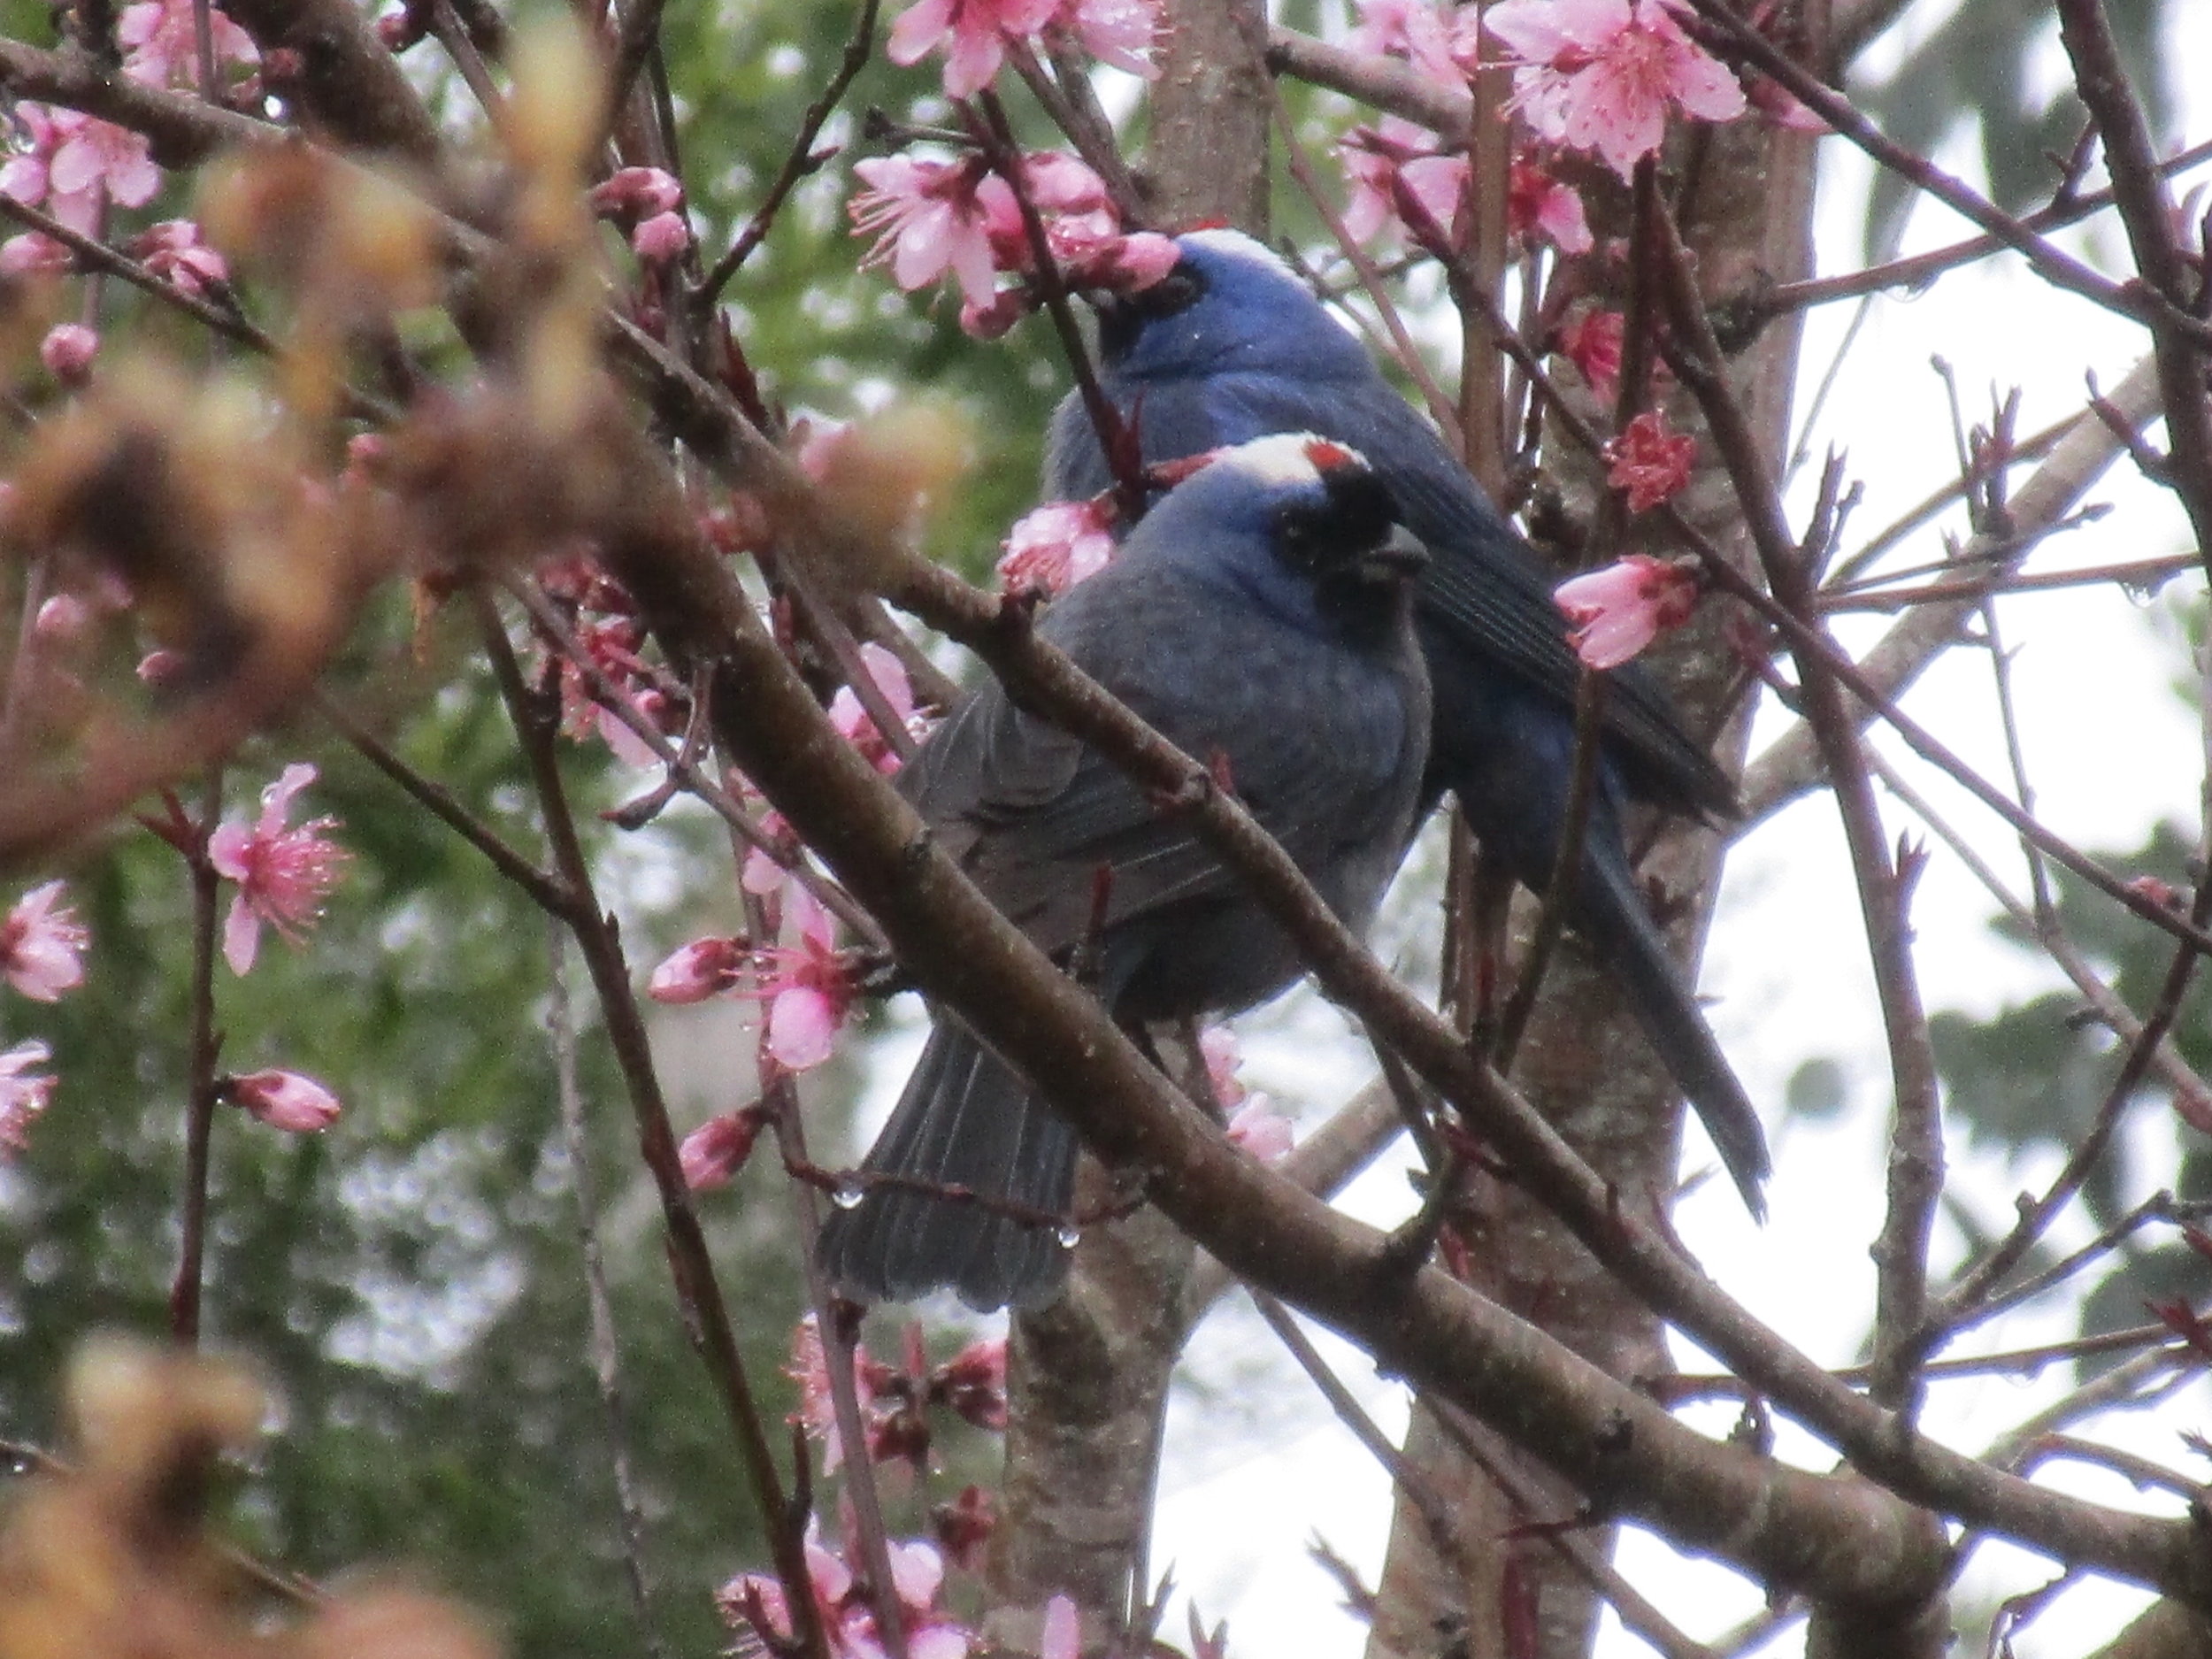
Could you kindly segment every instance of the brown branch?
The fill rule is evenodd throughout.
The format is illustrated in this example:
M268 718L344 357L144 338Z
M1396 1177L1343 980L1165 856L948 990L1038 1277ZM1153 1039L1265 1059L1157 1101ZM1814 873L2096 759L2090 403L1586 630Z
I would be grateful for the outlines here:
M1464 86L1452 86L1429 78L1405 62L1346 50L1285 27L1274 26L1268 31L1267 64L1271 71L1331 89L1440 134L1465 133L1473 111L1473 99Z
M435 171L441 160L441 138L428 111L378 35L367 12L342 0L227 0L226 11L252 35L265 64L275 51L296 57L299 73L286 82L285 92L311 129L319 129L347 148L398 157L426 171Z
M792 191L820 165L821 159L813 150L814 141L872 54L879 0L863 0L860 15L831 81L802 116L799 131L768 189L730 248L719 257L690 297L695 309L703 318L729 281L760 245Z
M2169 438L2168 477L2189 518L2200 553L2212 571L2212 407L2205 380L2208 336L2200 314L2205 300L2202 272L2193 267L2176 235L2173 211L2143 111L2129 83L2101 0L2057 0L2062 42L2075 66L2075 82L2102 142L2116 201L2139 271L2153 290L2166 302L2166 309L2149 319Z

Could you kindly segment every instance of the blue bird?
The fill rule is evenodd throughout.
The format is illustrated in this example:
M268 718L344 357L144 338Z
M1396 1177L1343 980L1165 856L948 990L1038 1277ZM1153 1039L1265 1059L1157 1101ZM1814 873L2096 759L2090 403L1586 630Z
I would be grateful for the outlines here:
M1102 390L1135 429L1146 463L1165 462L1280 431L1312 431L1360 449L1386 480L1409 529L1432 553L1416 597L1417 625L1433 689L1434 730L1422 795L1424 808L1453 793L1487 855L1534 890L1548 886L1564 824L1574 751L1572 706L1579 670L1550 592L1556 580L1427 424L1386 382L1361 343L1337 324L1291 269L1261 244L1236 231L1206 229L1177 238L1183 255L1171 273L1148 290L1097 299ZM1638 665L1612 673L1599 777L1569 919L1619 981L1649 1041L1702 1119L1747 1207L1762 1218L1770 1158L1760 1122L1644 904L1624 849L1618 818L1626 798L1678 812L1723 818L1737 810L1732 787L1704 750L1688 738L1663 690ZM1071 393L1056 411L1048 438L1043 492L1048 499L1085 499L1111 484L1107 461L1080 400Z
M1362 931L1371 920L1414 825L1428 739L1429 691L1411 622L1410 580L1425 558L1372 468L1341 445L1295 434L1231 449L1166 494L1132 533L1110 565L1047 608L1039 632L1188 754L1225 762L1235 792L1348 926ZM1278 994L1303 971L1294 946L1190 831L1086 744L1014 703L995 680L961 702L896 778L897 786L967 874L1034 941L1063 962L1082 944L1089 982L1118 1020L1130 1024L1242 1010ZM948 1286L976 1310L1041 1304L1057 1293L1067 1263L1059 1225L1071 1202L1079 1144L1071 1128L949 1010L936 1010L930 1040L888 1124L864 1161L858 1203L829 1217L818 1248L825 1274L843 1294L865 1302L907 1300ZM994 1202L956 1202L942 1193L965 1187Z

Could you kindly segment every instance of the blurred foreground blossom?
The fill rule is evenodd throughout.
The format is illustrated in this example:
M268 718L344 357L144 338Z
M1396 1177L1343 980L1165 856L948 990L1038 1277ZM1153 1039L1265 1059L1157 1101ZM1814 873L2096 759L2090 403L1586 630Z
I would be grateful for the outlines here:
M303 929L319 918L322 902L339 878L349 855L323 833L338 824L334 817L316 818L296 826L287 826L294 798L319 775L313 764L292 764L263 794L261 815L252 826L230 821L219 826L209 839L208 856L218 872L239 885L225 927L225 956L235 974L249 973L257 956L261 926L265 922L289 941L297 943Z
M81 956L88 942L88 932L65 901L65 884L58 879L27 892L0 922L0 974L17 992L35 1001L50 1003L83 982Z

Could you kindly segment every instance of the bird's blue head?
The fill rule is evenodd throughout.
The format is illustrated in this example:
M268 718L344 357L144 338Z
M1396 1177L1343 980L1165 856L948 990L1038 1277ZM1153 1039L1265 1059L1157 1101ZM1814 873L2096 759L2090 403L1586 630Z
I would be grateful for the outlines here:
M1124 379L1155 381L1223 374L1281 373L1301 381L1371 379L1374 370L1363 346L1336 322L1288 265L1259 242L1233 229L1188 232L1176 239L1182 256L1168 274L1141 292L1099 297L1100 349L1108 373Z
M1132 534L1119 558L1125 565L1153 557L1201 570L1261 596L1296 597L1295 610L1306 613L1317 598L1323 611L1394 611L1409 582L1426 563L1425 550L1400 526L1398 507L1388 487L1363 457L1345 445L1310 434L1272 434L1223 450L1157 503Z

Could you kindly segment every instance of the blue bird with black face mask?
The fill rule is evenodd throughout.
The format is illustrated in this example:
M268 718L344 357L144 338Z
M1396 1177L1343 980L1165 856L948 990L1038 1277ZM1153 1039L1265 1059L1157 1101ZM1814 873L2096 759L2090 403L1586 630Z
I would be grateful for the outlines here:
M1374 471L1342 445L1302 434L1273 437L1231 449L1177 486L1146 515L1108 567L1049 605L1038 631L1189 756L1225 765L1236 794L1348 926L1363 931L1399 862L1415 818L1428 738L1429 691L1411 622L1410 581L1426 558ZM1082 741L1015 704L995 680L962 702L897 775L896 785L965 872L1033 941L1064 962L1083 945L1088 981L1116 1019L1130 1024L1242 1010L1278 994L1302 972L1295 947L1185 824ZM818 1258L836 1289L862 1302L901 1301L949 1286L977 1310L1047 1302L1062 1283L1079 1144L1070 1126L949 1010L936 1010L929 1041L888 1124L864 1161L857 1202L825 1223Z
M1410 530L1432 554L1416 595L1417 623L1434 693L1433 736L1422 792L1425 808L1451 792L1488 856L1532 889L1548 886L1565 821L1573 760L1573 703L1579 669L1550 592L1557 579L1488 500L1432 429L1389 385L1363 348L1272 252L1237 231L1205 230L1179 236L1179 263L1149 289L1098 300L1102 389L1135 429L1146 463L1165 462L1279 431L1313 431L1360 449L1387 483ZM1747 1204L1759 1217L1770 1158L1760 1122L1643 903L1623 843L1619 818L1625 800L1641 800L1675 812L1722 818L1736 810L1732 787L1703 749L1688 738L1663 691L1639 666L1613 671L1598 776L1569 919L1620 983L1647 1037L1700 1116ZM1079 401L1072 393L1055 412L1043 482L1047 499L1085 499L1112 483L1103 450Z

